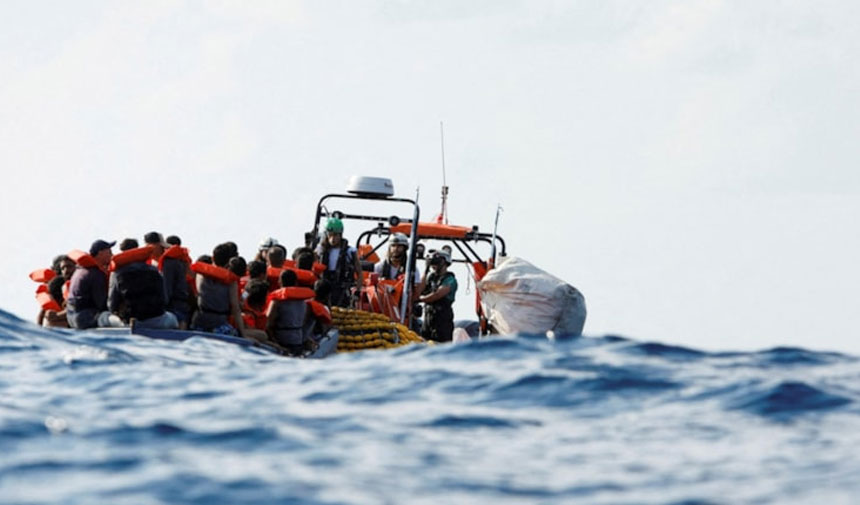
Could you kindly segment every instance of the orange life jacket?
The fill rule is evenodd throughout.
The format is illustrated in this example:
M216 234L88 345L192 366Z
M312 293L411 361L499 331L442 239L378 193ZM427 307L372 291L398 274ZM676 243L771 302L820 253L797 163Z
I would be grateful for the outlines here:
M267 302L287 300L306 300L311 299L316 295L312 289L304 287L287 287L278 289L270 293L267 298Z
M246 302L243 307L242 312L242 317L246 327L265 331L266 328L267 318L265 311L259 311L249 307Z
M149 261L152 255L154 248L151 244L141 247L127 250L119 253L113 256L111 261L109 270L114 271L119 268L134 263L141 262L145 263Z
M45 310L51 310L57 312L62 311L62 307L57 303L47 290L47 286L43 291L41 288L43 285L38 289L37 289L35 297L41 308Z
M188 249L177 245L174 245L165 250L161 256L158 261L158 267L159 271L163 271L163 262L165 258L173 258L178 259L190 265L192 262L188 252Z
M288 266L283 267L285 268L267 267L267 276L270 286L270 292L274 291L280 284L280 275L283 270L292 270L296 275L298 284L302 286L313 286L319 278L311 271L304 270Z
M53 279L57 275L55 271L49 268L35 270L28 275L34 281L38 283L46 283Z
M63 288L63 298L67 300L69 296L70 288L70 280L68 280L64 283Z
M307 303L312 312L317 319L319 321L329 326L332 322L332 318L330 310L326 305L322 303L312 299L307 301Z
M193 262L190 267L192 271L196 273L212 279L224 284L230 284L238 281L239 278L232 272L225 268L202 262Z
M372 244L361 244L357 246L357 250L359 257L362 261L367 261L375 264L379 262L380 260L379 256L374 252ZM324 272L326 266L322 264Z
M97 267L101 268L101 267L90 254L80 250L72 250L66 255L71 259L79 266L86 268Z

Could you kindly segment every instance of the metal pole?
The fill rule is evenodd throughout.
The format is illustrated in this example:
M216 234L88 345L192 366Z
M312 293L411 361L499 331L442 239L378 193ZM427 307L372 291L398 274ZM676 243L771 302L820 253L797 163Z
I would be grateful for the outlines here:
M418 203L420 188L416 188L416 193L413 218L411 225L410 242L405 275L403 294L401 302L401 323L408 327L408 313L407 308L411 307L411 297L415 266L415 258L418 235L419 208Z

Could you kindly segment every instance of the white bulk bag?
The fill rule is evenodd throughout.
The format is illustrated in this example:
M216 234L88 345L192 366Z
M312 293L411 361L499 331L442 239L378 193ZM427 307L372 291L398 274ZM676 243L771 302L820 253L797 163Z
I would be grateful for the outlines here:
M526 333L543 333L550 330L560 335L581 335L586 316L585 298L577 289L526 261L516 257L502 257L496 267L488 272L477 285L481 298L482 308L490 324L501 334Z

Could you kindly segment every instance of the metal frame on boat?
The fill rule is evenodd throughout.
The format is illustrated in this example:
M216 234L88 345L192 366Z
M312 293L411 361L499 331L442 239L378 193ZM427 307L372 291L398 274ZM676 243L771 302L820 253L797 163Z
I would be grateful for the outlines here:
M385 302L386 292L377 288L376 280L367 275L369 258L379 258L375 253L385 246L393 233L403 233L409 237L406 268L404 278L412 281L418 259L425 259L425 241L449 242L460 253L459 257L452 255L452 262L469 264L474 280L479 281L495 263L496 255L506 256L506 242L498 234L481 232L477 226L467 227L444 224L437 222L419 222L420 208L415 200L393 196L393 184L389 179L360 177L352 177L346 193L333 193L322 196L317 205L312 231L306 234L306 244L314 249L322 239L321 231L323 218L336 217L343 220L372 221L377 223L375 227L359 232L355 245L358 249L365 273L363 285L358 287L362 309L385 313L392 319L408 325L412 311L411 300L412 282L406 282L392 290L398 293L399 301ZM410 204L412 208L412 216L367 214L328 209L334 201L346 202L359 201ZM487 333L487 324L481 308L479 295L476 290L476 311L483 333ZM477 251L475 245L481 243L490 245L490 253L484 258Z

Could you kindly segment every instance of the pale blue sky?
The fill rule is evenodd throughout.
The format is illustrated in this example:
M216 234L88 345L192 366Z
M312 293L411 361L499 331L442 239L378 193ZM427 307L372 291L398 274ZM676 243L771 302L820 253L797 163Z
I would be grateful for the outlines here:
M858 234L853 227L860 187L858 128L858 6L855 2L627 1L507 1L165 2L5 2L0 21L0 162L7 180L0 192L8 265L0 274L0 307L31 320L37 310L27 272L46 265L56 253L87 246L96 237L120 239L155 229L180 235L196 256L231 238L248 257L261 237L272 235L291 246L299 245L320 194L341 190L350 174L389 176L400 195L411 196L420 185L425 218L437 213L440 178L438 123L445 121L451 221L490 228L496 203L506 208L500 225L512 254L522 256L583 290L589 307L586 335L611 333L707 348L757 348L781 344L860 352ZM471 301L458 304L458 317L469 317Z

